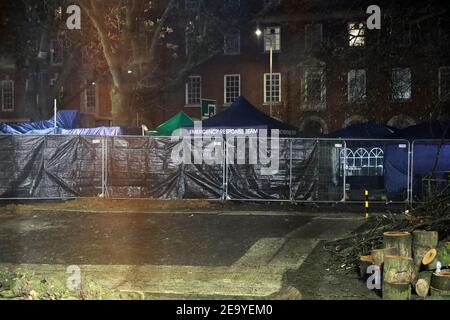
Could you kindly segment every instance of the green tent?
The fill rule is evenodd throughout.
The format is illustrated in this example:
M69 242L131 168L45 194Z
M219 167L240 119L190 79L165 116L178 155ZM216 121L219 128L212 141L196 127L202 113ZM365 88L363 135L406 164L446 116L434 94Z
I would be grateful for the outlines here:
M159 126L154 130L145 132L145 136L171 136L174 131L182 127L190 127L194 126L194 120L187 115L183 112L181 112L176 115L164 123Z

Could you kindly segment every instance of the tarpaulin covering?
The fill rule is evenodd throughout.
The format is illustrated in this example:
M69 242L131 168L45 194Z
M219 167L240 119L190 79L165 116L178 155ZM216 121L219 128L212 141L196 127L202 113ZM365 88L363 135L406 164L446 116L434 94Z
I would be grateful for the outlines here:
M415 190L415 196L418 196L421 191L422 178L431 173L436 172L436 177L443 176L445 171L450 171L450 144L437 141L419 141L413 144L412 164L413 180L413 190ZM407 150L397 148L396 145L389 145L385 153L385 177L386 181L385 185L388 193L396 193L406 191L409 172Z
M156 136L163 137L172 135L174 131L183 127L190 127L194 126L194 121L187 115L183 112L181 112L176 115L156 128L155 130L145 132L145 136Z
M118 136L123 134L123 130L119 127L98 127L96 128L84 128L68 130L60 129L62 130L57 130L58 135L59 134L66 135L74 135L95 136Z
M102 185L102 151L101 144L88 138L77 136L20 136L11 135L7 136L0 136L0 198L64 198L86 196L95 196L101 193Z
M236 134L240 130L244 133L253 130L256 132L262 129L269 131L275 129L279 130L280 137L285 137L296 136L297 132L296 129L273 118L267 115L249 103L245 98L241 96L229 107L224 111L209 119L202 121L202 129L204 130L203 134L223 134L227 133L227 130ZM186 126L187 130L192 132L194 128L190 126Z
M172 141L168 139L136 137L113 137L108 139L108 167L107 188L110 196L118 198L125 197L161 199L219 199L223 196L224 173L223 164L208 165L204 163L196 165L197 164L176 163L171 155L174 148L188 142L182 140ZM204 147L213 142L205 142Z
M54 128L54 118L52 117L51 119L42 121L14 124L0 124L0 132L6 134L48 134L50 130ZM78 127L79 115L79 111L73 110L63 110L57 112L57 119L56 119L58 128L67 129L72 129Z

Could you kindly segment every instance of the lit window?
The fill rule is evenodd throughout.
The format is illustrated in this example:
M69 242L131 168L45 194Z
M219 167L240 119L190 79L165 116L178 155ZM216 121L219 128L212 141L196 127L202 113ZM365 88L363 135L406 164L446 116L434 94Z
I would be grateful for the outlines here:
M365 37L365 25L362 23L348 23L349 47L350 46L364 46L366 38Z
M232 104L240 95L240 75L225 75L224 80L224 103L227 104Z
M13 111L14 109L14 81L10 80L5 80L0 82L1 86L1 99L2 111Z
M98 93L97 86L95 82L86 80L85 83L85 87L83 93L83 113L88 114L96 114L98 105Z
M393 68L392 71L392 96L394 101L402 101L411 99L411 70L408 68Z
M449 101L450 99L450 67L441 67L439 70L439 98L444 101Z
M189 76L186 85L186 105L200 105L201 101L201 87L202 81L201 76Z
M264 28L264 46L265 52L269 52L271 47L272 47L273 51L280 51L281 49L281 28L279 27L268 27Z
M224 36L224 54L229 55L236 55L240 54L240 31L236 31L230 34Z
M323 110L325 107L326 96L325 75L324 68L320 67L309 67L305 72L305 77L304 75L305 82L305 86L304 90L305 94L304 97L307 109L314 110Z
M350 70L348 73L348 102L354 102L361 101L366 99L366 72L363 68L358 70Z
M264 74L265 85L264 88L264 103L268 103L273 102L277 103L281 102L281 73L273 73L272 76L272 83L270 78L270 74Z
M54 65L59 65L63 63L63 50L62 41L56 40L52 40L51 43L51 64Z
M317 47L321 45L322 41L323 33L322 28L322 24L309 24L305 26L305 45L306 49L312 49Z

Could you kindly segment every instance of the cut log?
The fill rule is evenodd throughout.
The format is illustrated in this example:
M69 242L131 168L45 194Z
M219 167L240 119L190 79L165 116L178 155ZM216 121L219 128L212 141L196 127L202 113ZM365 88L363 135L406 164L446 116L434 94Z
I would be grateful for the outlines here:
M436 249L437 253L433 260L427 265L427 269L430 270L436 270L437 262L440 261L443 268L448 267L450 266L450 242L442 242L440 243L439 243ZM430 257L427 259L431 259L432 256L430 252Z
M382 295L383 299L386 300L409 300L411 296L411 285L408 281L408 283L393 283L383 282Z
M418 273L416 277L412 283L415 290L418 296L422 297L426 297L429 293L431 281L432 272L430 271L423 271L419 273Z
M412 257L412 235L408 232L385 232L383 235L383 248L397 248L400 256Z
M390 283L411 283L415 279L416 275L416 269L413 263L413 259L409 257L399 256L386 256L385 258L383 272L383 281Z
M442 271L444 272L437 273L433 273L431 279L431 286L436 289L443 291L450 291L450 272L448 271Z
M435 249L430 249L424 256L422 260L422 264L426 266L427 266L435 260L437 256L437 250Z
M442 297L449 298L450 296L450 291L441 290L431 287L430 288L431 296L434 297Z
M386 256L390 255L391 256L395 256L399 255L399 252L397 248L385 248L383 249L376 249L372 250L371 254L373 259L373 264L374 264L380 267L383 265L384 261Z
M361 278L364 279L368 278L367 270L369 266L373 264L373 261L372 256L368 255L370 256L361 256L360 259L359 269Z
M434 231L416 230L413 233L413 254L414 264L419 268L425 255L428 251L437 247L438 243L438 232Z

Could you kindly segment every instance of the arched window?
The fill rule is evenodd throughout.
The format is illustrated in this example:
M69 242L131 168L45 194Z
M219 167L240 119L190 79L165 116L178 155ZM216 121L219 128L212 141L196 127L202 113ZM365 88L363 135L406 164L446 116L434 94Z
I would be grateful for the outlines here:
M373 148L369 151L365 148L359 148L354 151L348 148L343 148L340 153L340 175L343 177L344 171L346 176L379 176L384 174L383 159L384 161L384 151L380 148Z

